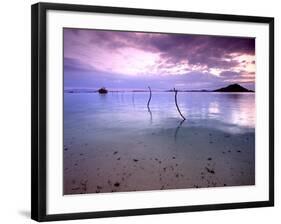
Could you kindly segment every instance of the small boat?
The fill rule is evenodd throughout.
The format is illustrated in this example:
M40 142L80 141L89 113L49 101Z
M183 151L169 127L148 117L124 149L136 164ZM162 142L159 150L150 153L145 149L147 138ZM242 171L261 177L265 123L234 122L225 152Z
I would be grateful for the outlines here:
M97 91L101 94L107 94L108 92L108 90L104 87L101 88Z

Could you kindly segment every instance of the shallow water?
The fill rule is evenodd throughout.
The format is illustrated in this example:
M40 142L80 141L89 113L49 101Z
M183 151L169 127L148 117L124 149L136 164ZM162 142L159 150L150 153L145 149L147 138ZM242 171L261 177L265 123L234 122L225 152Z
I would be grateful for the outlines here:
M173 92L153 92L149 111L146 104L150 93L116 92L103 95L96 93L64 93L64 194L146 190L159 190L184 188L228 186L251 185L255 183L254 172L255 164L254 157L255 137L254 133L255 123L255 93L230 93L178 92L178 99L179 106L186 119L183 123L175 105Z

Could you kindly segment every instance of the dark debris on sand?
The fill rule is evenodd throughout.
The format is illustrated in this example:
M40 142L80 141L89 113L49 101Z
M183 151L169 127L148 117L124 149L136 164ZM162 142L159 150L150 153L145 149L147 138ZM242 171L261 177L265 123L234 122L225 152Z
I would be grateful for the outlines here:
M207 167L205 167L205 168L208 173L215 174L215 171L214 170Z
M75 190L75 191L80 189L80 187L75 187L71 189L74 190Z
M118 182L114 183L115 188L116 187L119 187L121 185L119 184L121 183Z

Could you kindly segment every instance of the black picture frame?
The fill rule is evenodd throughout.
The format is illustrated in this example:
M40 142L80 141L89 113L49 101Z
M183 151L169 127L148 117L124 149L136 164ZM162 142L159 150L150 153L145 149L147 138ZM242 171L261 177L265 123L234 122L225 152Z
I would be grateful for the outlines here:
M31 33L32 39L31 57L32 61L31 69L32 83L32 90L31 121L32 133L31 174L32 178L31 183L31 218L37 221L43 221L66 220L107 217L140 215L170 213L215 210L262 207L274 206L274 18L266 17L231 15L174 11L154 10L148 9L126 8L81 5L46 3L37 3L32 6L31 21L32 29ZM46 130L47 126L46 101L46 62L46 17L47 10L57 10L81 12L94 12L129 15L154 16L211 20L226 21L264 23L269 25L269 85L269 168L269 200L265 201L246 202L240 203L210 204L206 205L184 206L137 209L91 212L60 214L54 214L50 215L46 213Z

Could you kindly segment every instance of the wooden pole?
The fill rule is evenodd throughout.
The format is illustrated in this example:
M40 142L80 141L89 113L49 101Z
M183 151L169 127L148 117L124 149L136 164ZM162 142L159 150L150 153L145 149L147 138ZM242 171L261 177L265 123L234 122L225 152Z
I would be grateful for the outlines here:
M178 91L174 88L175 96L175 103L178 111L183 120L187 120L186 119L181 112L178 106L177 101L177 95Z
M149 106L151 99L152 96L151 89L148 85L148 87L150 94L149 99L147 103L147 107L149 111L150 110Z

